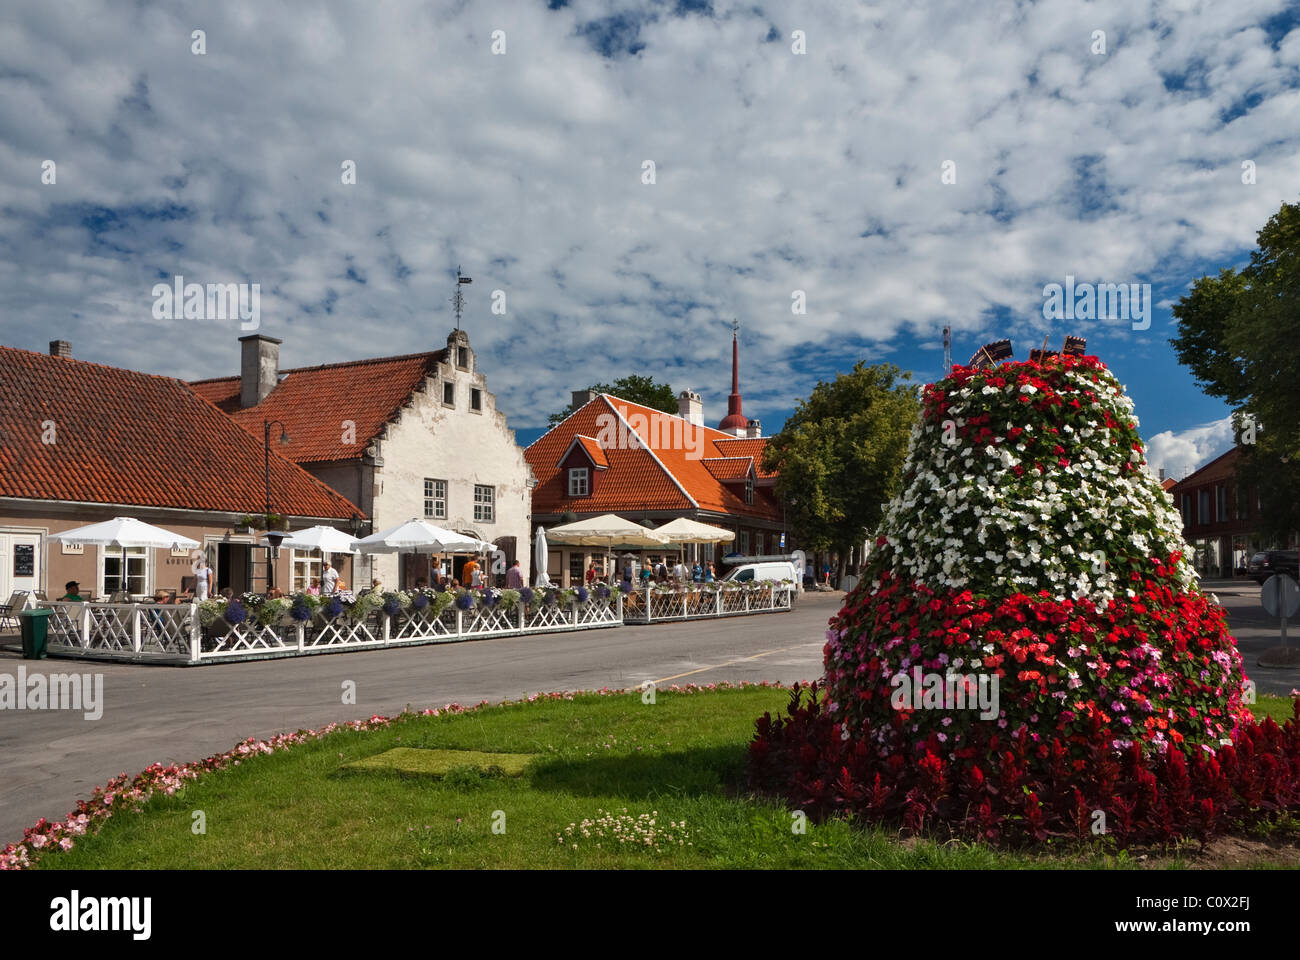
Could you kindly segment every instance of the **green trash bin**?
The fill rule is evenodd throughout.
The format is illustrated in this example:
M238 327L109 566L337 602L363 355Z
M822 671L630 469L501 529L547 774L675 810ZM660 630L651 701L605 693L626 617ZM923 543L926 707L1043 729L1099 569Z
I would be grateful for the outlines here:
M25 659L47 659L48 619L52 611L47 608L26 609L20 613L21 634L23 655Z

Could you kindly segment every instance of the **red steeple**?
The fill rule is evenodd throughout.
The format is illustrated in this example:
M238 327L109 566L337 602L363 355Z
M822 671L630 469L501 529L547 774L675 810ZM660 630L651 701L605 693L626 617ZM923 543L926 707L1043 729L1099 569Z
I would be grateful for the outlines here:
M728 399L728 413L718 425L720 431L741 435L745 433L749 422L742 412L742 399L739 388L738 321L733 321L733 364L731 392Z

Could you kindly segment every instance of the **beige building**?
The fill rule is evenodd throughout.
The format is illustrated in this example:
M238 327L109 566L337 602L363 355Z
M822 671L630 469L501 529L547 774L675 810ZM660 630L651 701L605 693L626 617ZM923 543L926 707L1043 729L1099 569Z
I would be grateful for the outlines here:
M362 533L381 530L417 517L498 545L508 563L518 558L527 577L532 473L480 369L466 333L457 329L449 335L444 350L283 370L279 366L280 341L263 335L241 337L241 376L197 382L190 385L260 440L269 433L279 452L351 500L370 519ZM361 560L358 581L380 578L385 587L408 586L428 574L428 558L379 555ZM452 575L456 575L465 558L452 558ZM307 567L318 559L306 554L297 563Z

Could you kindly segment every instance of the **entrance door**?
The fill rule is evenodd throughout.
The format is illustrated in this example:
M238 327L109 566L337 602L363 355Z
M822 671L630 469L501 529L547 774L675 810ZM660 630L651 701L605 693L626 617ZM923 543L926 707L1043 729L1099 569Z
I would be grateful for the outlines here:
M0 602L6 602L14 590L24 590L33 593L40 588L40 534L0 534Z
M217 544L217 562L215 566L217 593L229 586L237 596L249 591L251 587L249 544L221 542Z

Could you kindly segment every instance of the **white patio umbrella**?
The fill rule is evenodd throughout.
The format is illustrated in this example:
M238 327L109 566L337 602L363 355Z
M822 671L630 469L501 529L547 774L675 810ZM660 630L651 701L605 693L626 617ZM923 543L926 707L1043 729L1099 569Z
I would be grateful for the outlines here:
M535 546L534 567L536 572L535 579L535 585L539 587L549 587L554 586L547 575L548 555L548 548L546 528L539 526L535 538Z
M48 536L48 540L61 543L97 545L122 551L122 561L120 581L124 590L127 582L127 550L131 548L180 549L193 549L200 546L198 541L132 518L118 518L77 528Z
M294 532L281 543L282 547L301 550L319 550L324 554L357 553L357 539L331 526L318 525Z
M608 548L618 545L641 547L663 547L669 543L669 539L660 533L613 514L606 514L550 528L547 532L548 541L570 545L601 546Z
M406 522L355 541L355 549L362 554L391 553L482 553L494 549L494 544L434 525L418 518L414 518Z
M654 532L663 536L675 543L690 543L694 544L722 542L727 543L732 542L736 536L734 531L686 518L678 518L658 528Z
M734 532L726 529L683 517L674 520L658 528L655 532L667 537L672 543L696 545L721 542L726 543L732 542L736 536ZM693 562L698 562L698 546L692 549Z

